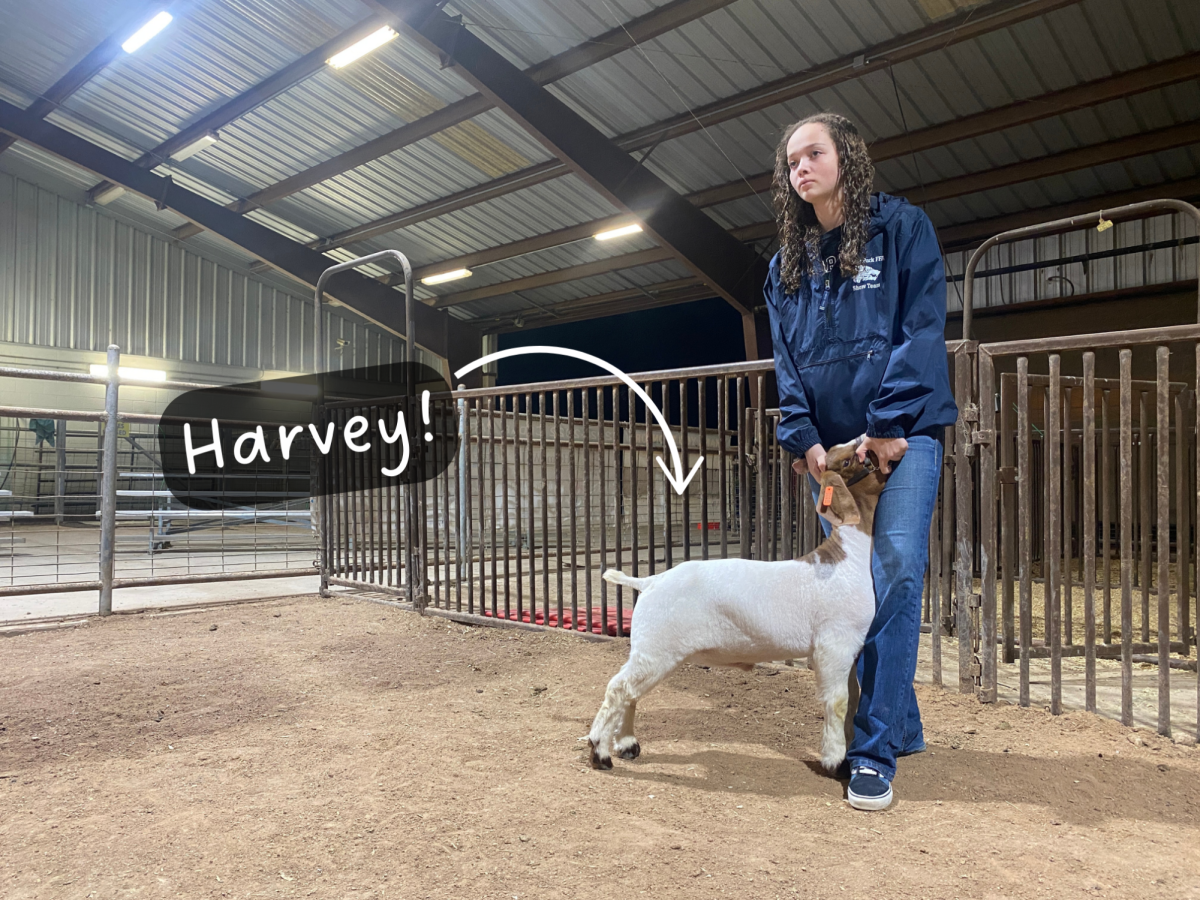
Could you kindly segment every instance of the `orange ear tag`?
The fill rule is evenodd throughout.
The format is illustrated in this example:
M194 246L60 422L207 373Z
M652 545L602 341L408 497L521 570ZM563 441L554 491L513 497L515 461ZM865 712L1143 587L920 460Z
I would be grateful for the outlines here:
M831 506L832 502L834 489L832 485L826 486L822 500L822 506L827 507Z

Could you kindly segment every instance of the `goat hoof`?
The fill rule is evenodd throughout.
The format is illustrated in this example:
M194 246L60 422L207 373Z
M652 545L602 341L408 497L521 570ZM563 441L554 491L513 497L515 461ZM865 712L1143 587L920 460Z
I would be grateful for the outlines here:
M619 749L617 755L624 760L634 760L640 756L640 745L638 741L634 740L630 745Z
M613 768L612 757L600 756L597 751L596 745L589 739L588 743L589 747L589 762L592 768L600 770L609 770Z

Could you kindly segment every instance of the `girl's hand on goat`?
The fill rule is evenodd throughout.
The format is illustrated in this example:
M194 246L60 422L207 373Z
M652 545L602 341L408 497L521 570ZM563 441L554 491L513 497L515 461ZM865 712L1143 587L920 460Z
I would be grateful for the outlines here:
M881 470L884 475L891 473L891 462L900 460L906 452L908 447L906 439L902 438L886 439L866 437L859 446L856 454L860 462L865 461L868 451L874 452Z
M814 477L818 477L826 470L826 452L822 445L818 443L810 448L803 459L794 460L792 466L794 471L799 475L803 475L807 473L812 473Z

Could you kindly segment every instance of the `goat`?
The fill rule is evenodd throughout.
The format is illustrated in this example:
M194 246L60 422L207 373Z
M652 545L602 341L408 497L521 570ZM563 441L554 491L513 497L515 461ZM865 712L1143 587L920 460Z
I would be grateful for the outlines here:
M634 760L642 751L633 729L637 701L684 663L752 669L755 663L808 656L825 713L820 762L831 773L843 762L854 711L849 705L854 668L876 610L871 565L874 512L885 479L871 461L860 462L855 454L862 439L830 449L821 479L818 512L832 525L831 534L815 551L798 560L773 562L736 559L685 562L665 572L639 579L612 569L603 572L604 580L640 591L632 618L629 660L611 680L588 737L592 768L612 769L611 753Z

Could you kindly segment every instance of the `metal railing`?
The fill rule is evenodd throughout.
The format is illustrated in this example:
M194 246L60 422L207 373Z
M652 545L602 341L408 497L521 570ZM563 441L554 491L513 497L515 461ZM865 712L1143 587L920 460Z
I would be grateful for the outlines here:
M177 392L218 386L174 380L150 383L119 378L120 349L112 345L107 354L109 377L0 366L0 378L103 386L104 411L0 405L0 422L15 418L15 424L0 427L0 435L12 436L2 474L6 485L0 493L0 598L98 590L100 615L111 613L114 588L315 575L316 543L306 499L299 503L283 500L264 509L195 510L179 507L164 488L156 453L158 414L120 410L122 385ZM34 446L22 445L20 419L54 423Z

